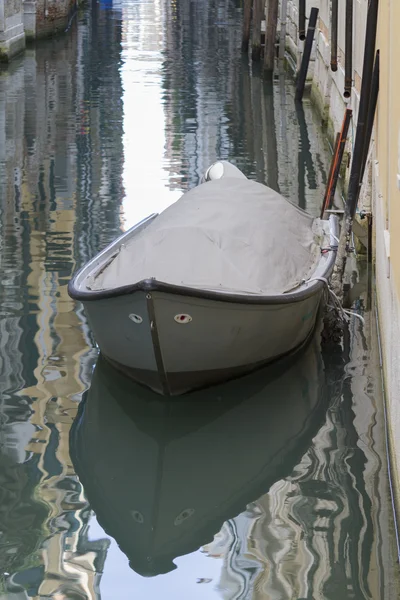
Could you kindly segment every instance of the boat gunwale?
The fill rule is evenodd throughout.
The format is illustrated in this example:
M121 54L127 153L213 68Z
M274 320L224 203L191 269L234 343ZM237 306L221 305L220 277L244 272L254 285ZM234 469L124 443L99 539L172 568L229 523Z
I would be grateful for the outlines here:
M152 221L158 214L152 214L120 236L77 271L68 284L68 292L72 299L84 302L90 302L118 297L140 292L148 293L159 292L185 297L189 297L219 302L261 306L270 305L291 304L303 301L317 294L326 285L323 279L328 279L332 273L336 259L337 249L337 240L339 233L338 218L334 215L329 216L331 243L323 272L318 275L318 279L311 278L300 286L298 290L280 294L268 295L259 295L203 289L166 283L153 278L145 279L135 283L104 290L93 290L89 291L78 289L75 282L83 276L86 270L89 274L101 257L106 256L121 245L124 239L129 237ZM321 260L320 260L314 272L318 270Z

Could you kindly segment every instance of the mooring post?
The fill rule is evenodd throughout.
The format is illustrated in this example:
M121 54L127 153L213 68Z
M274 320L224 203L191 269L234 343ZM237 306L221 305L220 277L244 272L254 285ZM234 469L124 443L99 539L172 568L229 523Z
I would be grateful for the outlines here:
M360 179L364 154L364 149L369 142L366 138L366 125L369 109L374 63L379 0L370 0L368 7L364 49L364 53L360 101L353 157L344 217L335 267L331 282L333 290L340 298L343 294L342 284L350 242L354 218L357 206L360 186Z
M334 154L332 158L331 168L321 211L321 218L323 218L324 212L332 207L333 201L341 166L348 134L349 127L352 115L352 110L346 108L341 130L338 134L336 142Z
M252 61L259 61L261 57L261 23L263 18L264 12L264 0L254 0L253 11L253 19L252 42Z
M266 25L266 34L264 56L264 71L273 71L274 67L276 52L276 36L279 7L279 0L268 0L267 18ZM285 45L285 38L283 43ZM280 35L282 36L282 30ZM284 53L284 47L283 49L283 55ZM282 38L281 39L281 45L282 43ZM286 22L285 27L286 29ZM286 39L286 32L285 37Z
M319 11L320 10L314 6L311 10L303 54L302 61L299 73L297 82L295 100L297 101L301 101L303 96L308 68L311 55L312 48L315 30Z
M322 219L326 210L327 210L329 206L328 199L330 183L332 181L335 165L336 159L338 152L340 141L340 131L336 135L332 158L329 172L328 176L327 185L321 209L320 218Z
M251 21L251 17L253 0L244 0L243 17L242 45L242 52L248 52L250 37Z
M287 0L281 0L281 8L280 29L279 52L279 61L283 61L285 56L286 42L287 17Z

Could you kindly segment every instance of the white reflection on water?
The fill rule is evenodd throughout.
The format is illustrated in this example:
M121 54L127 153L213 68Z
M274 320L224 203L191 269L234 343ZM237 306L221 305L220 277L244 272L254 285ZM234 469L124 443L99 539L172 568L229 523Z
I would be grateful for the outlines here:
M123 89L124 133L123 137L124 155L123 181L126 195L123 201L123 212L122 216L123 230L127 229L153 212L160 212L179 198L182 193L178 190L170 190L168 186L169 175L163 167L166 140L165 133L165 117L162 99L162 77L161 73L163 40L161 5L160 0L154 2L138 3L127 3L122 6L122 61L121 74Z
M216 585L219 579L223 562L222 556L215 560L210 560L209 556L200 551L195 552L175 559L176 569L165 575L149 578L143 577L130 569L127 558L121 552L116 542L112 539L108 550L105 568L101 580L101 588L102 600L124 599L129 597L128 589L133 591L132 597L161 599L162 598L172 598L176 600L221 600L221 596ZM104 537L104 531L99 525L95 517L90 520L89 539L93 541ZM203 584L200 580L206 580Z

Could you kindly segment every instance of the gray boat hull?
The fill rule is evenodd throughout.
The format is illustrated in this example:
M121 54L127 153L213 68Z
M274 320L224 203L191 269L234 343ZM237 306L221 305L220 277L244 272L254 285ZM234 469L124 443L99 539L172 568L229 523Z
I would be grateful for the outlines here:
M69 284L69 295L83 303L90 326L103 356L135 380L164 395L175 395L237 377L296 349L306 341L314 329L325 290L323 279L329 278L333 269L336 253L335 249L338 227L336 218L331 217L331 248L321 255L321 259L312 278L292 292L274 296L262 296L226 293L176 286L152 280L141 281L133 285L105 291L90 291L85 283L116 254L120 245L150 223L153 216L122 236L81 269Z
M118 368L157 392L169 395L182 393L191 389L213 384L250 371L299 347L310 335L314 329L323 290L318 293L298 303L266 306L227 303L181 296L160 292L137 292L119 297L84 303L91 328L103 355ZM190 316L190 322L177 322L176 315Z

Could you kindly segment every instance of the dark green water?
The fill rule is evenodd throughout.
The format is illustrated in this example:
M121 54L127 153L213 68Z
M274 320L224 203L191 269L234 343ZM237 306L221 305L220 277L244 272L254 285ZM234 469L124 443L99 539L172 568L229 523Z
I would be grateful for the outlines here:
M309 105L295 109L291 80L281 77L267 84L240 54L240 6L224 0L173 1L149 0L145 2L95 3L76 19L68 35L38 45L0 73L0 600L125 600L130 598L304 600L395 600L397 567L385 453L381 385L374 319L366 293L367 268L361 260L352 277L359 284L353 308L365 317L351 320L341 348L326 354L320 351L318 336L300 355L244 379L168 403L126 380L101 361L81 308L68 298L66 287L73 271L123 230L154 211L162 210L196 183L207 166L217 158L228 158L250 177L265 182L316 215L319 211L329 161L325 138Z

